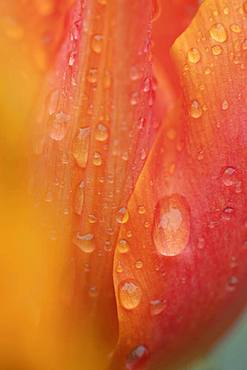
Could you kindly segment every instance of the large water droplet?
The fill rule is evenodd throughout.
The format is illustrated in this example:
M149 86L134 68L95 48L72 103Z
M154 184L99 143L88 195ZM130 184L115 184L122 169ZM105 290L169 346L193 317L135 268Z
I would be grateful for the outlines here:
M126 361L126 369L131 370L135 370L140 369L140 367L144 365L147 360L149 356L149 352L148 348L144 345L139 345L133 349L128 355Z
M154 243L158 252L163 255L168 256L175 256L181 253L187 245L189 240L190 232L190 214L189 207L185 198L178 194L173 194L173 195L165 197L158 202L155 209L154 216L153 233L153 237Z
M140 303L142 295L142 291L139 285L133 280L128 280L121 282L119 286L119 299L122 306L124 308L128 310L131 310L137 307Z
M60 112L50 115L50 116L48 120L48 126L49 134L50 138L56 141L60 141L63 140L66 134L68 129L69 115L64 113L65 112Z
M95 249L94 237L93 234L90 233L86 234L80 234L80 232L77 232L74 237L72 242L84 252L87 253L92 253Z
M90 129L90 128L86 127L88 128L80 128L73 142L72 152L73 156L77 163L80 167L85 168L87 164L89 147Z
M222 43L226 41L227 39L227 32L225 28L221 23L217 23L217 24L212 25L209 32L212 39L218 42Z

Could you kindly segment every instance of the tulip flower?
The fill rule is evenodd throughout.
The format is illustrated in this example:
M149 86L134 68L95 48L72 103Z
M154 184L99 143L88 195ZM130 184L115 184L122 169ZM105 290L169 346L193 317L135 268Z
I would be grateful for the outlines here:
M136 0L14 0L0 2L1 83L0 87L1 145L1 259L0 282L2 302L0 310L0 369L125 370L145 370L183 368L190 361L204 355L240 314L246 304L247 256L246 174L247 162L246 96L247 50L247 2L242 0L206 0L200 5L195 0L158 1Z

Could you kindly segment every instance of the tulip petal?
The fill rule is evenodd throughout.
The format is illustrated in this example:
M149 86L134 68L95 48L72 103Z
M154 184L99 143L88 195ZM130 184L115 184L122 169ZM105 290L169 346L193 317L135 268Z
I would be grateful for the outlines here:
M151 66L150 48L151 4L147 6L145 1L127 1L118 3L101 1L89 1L83 2L78 0L71 12L67 34L53 67L49 73L38 105L40 109L35 116L34 150L36 158L34 162L34 187L38 203L47 203L47 213L52 209L58 215L51 233L58 241L62 238L69 238L67 254L73 259L75 268L74 289L74 298L80 320L88 321L87 312L91 312L91 317L101 325L104 338L108 336L110 342L116 341L118 326L112 277L113 254L119 227L128 219L126 205L147 156L159 123L153 116L154 87Z
M247 257L246 240L246 160L247 156L246 119L246 88L245 79L247 63L246 54L246 5L238 0L228 1L204 1L190 26L177 40L172 49L176 62L183 89L184 99L182 107L177 106L165 122L145 164L128 205L129 221L121 227L119 238L120 247L116 249L114 264L114 277L120 327L119 347L115 360L131 369L140 366L159 352L164 365L171 369L174 362L184 365L187 358L198 356L210 346L215 338L231 323L246 302L246 261ZM128 250L121 248L124 239L128 244Z

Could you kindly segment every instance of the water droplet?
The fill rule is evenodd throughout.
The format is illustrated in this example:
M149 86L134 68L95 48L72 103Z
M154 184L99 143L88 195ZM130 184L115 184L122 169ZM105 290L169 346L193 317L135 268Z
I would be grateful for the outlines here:
M134 106L137 105L138 101L138 93L137 92L133 92L131 96L130 103L133 107Z
M202 113L202 109L200 104L197 100L193 100L191 104L191 109L190 113L192 117L196 119L201 117Z
M205 245L205 239L201 237L199 237L198 240L197 245L198 249L204 249Z
M152 82L150 77L148 77L144 79L143 91L145 92L149 92L151 90L152 86Z
M88 217L88 222L91 224L93 224L97 222L97 220L96 216L92 215L94 214L89 214Z
M98 296L98 291L96 287L94 286L93 286L89 288L88 293L91 298L94 298Z
M230 30L235 33L240 33L241 31L241 27L237 24L233 24L230 26Z
M141 215L145 213L146 211L144 206L140 205L139 207L138 205L138 213Z
M63 140L67 132L68 128L69 119L69 115L64 113L65 112L59 112L51 115L48 119L48 126L49 134L50 138L56 141L60 141Z
M222 52L223 51L221 46L219 45L214 45L213 47L212 45L211 51L212 49L212 54L215 56L217 56L221 54Z
M80 248L80 250L86 253L92 253L95 249L94 237L93 234L90 233L86 234L80 234L80 232L77 232L74 237L73 239L73 243L78 247Z
M95 132L95 137L97 141L103 142L107 140L108 138L108 128L103 124L101 123L97 125Z
M126 369L129 370L136 370L141 368L145 363L148 359L149 355L149 351L145 345L139 345L133 349L128 355L126 359Z
M247 39L244 39L242 43L242 48L243 50L247 50Z
M238 283L238 278L236 276L232 276L228 279L227 286L227 290L232 292L235 291L236 287Z
M131 310L137 307L140 303L142 296L142 291L139 285L133 280L128 280L121 282L119 286L119 299L122 306L124 308L128 310Z
M158 299L150 301L150 312L152 316L154 316L158 315L163 312L166 306L166 302L164 301L162 301Z
M223 167L222 180L224 185L228 187L231 186L235 185L237 181L236 174L236 169L233 167L225 167L224 169Z
M91 47L94 52L98 54L100 54L102 52L103 44L103 36L99 34L97 34L92 37Z
M88 158L89 145L90 133L90 128L86 127L87 128L80 128L77 135L74 140L73 142L72 151L73 156L77 163L81 168L85 168L87 164Z
M142 269L143 266L143 262L141 260L137 260L135 264L136 269Z
M98 0L98 3L102 5L106 5L108 0Z
M54 90L49 94L47 101L47 108L49 115L56 113L58 105L58 104L60 93L58 89Z
M136 66L132 66L130 70L130 79L133 81L135 81L139 79L140 77L140 73L137 67Z
M187 55L188 61L191 63L195 64L199 62L201 58L201 55L198 49L196 48L192 48L188 51Z
M71 52L69 58L68 64L71 68L73 66L75 62L76 52Z
M224 26L220 23L215 23L217 24L212 25L209 32L212 39L218 42L222 43L226 41L227 39L227 32Z
M190 234L190 214L188 205L186 199L182 196L178 194L173 194L170 196L165 197L158 202L155 209L154 216L153 233L153 237L154 243L158 252L159 253L166 256L175 256L180 254L184 250L188 243Z
M224 100L222 103L222 110L228 110L229 106L229 104L227 100Z
M74 205L74 210L77 215L81 215L83 207L84 201L84 183L85 182L81 181L77 189L75 194Z
M93 156L93 164L98 167L102 165L102 160L101 153L99 152L95 152Z
M120 208L116 216L116 220L119 224L123 224L127 223L128 219L129 219L129 215L128 211L125 207L121 207L123 208Z
M93 83L93 84L97 82L98 76L98 70L95 68L93 68L89 70L87 77L88 82Z
M234 208L230 207L227 207L223 209L222 216L223 219L229 221L233 215L234 213Z
M118 250L120 253L124 253L123 254L128 252L129 250L129 245L128 241L124 240L125 239L120 239L118 243Z

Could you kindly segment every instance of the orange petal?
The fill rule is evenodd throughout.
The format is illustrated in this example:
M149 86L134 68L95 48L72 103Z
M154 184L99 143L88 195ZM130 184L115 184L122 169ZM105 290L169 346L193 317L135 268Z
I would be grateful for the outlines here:
M246 43L247 33L245 4L238 0L229 2L208 0L204 2L189 28L176 41L173 50L183 87L185 109L177 107L164 125L141 174L128 206L129 222L122 226L119 237L121 247L124 239L128 244L129 252L120 247L116 251L115 258L114 275L120 325L119 353L115 356L122 356L122 364L127 362L127 368L138 368L138 362L155 361L155 356L161 356L164 366L180 362L184 365L187 358L198 355L212 345L213 341L233 320L246 303L246 260L247 256L246 241L246 198L247 186L246 179L247 157L246 116L247 110L245 77L247 64Z
M117 339L118 326L112 277L113 254L119 227L128 219L126 205L150 148L158 125L153 116L154 88L151 67L150 44L151 6L144 1L107 2L94 0L86 2L82 8L81 1L77 1L71 13L67 36L58 55L53 69L49 72L39 105L40 109L35 122L35 135L34 148L36 155L34 170L34 187L38 202L47 205L47 213L54 207L57 217L51 235L58 240L69 237L67 254L73 259L71 270L75 265L74 297L68 299L68 304L74 303L78 311L79 321L88 321L87 311L91 312L92 320L101 326L101 334L108 342L108 347L113 345Z

